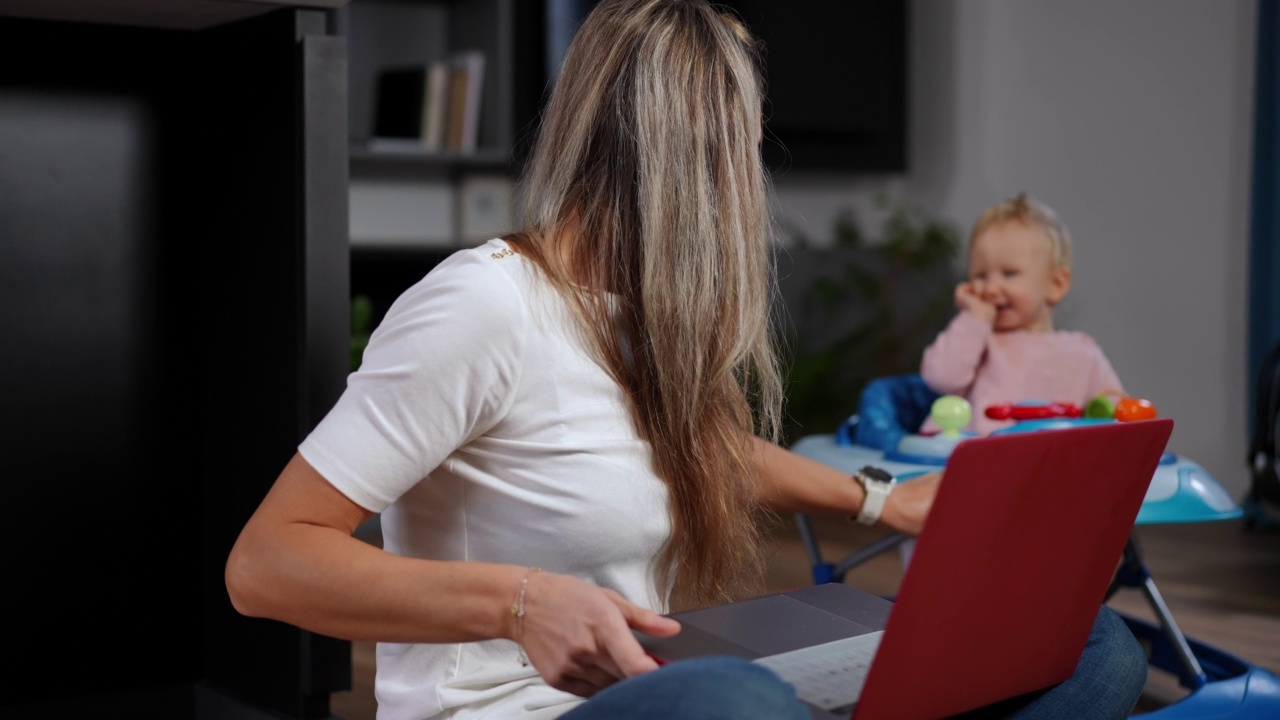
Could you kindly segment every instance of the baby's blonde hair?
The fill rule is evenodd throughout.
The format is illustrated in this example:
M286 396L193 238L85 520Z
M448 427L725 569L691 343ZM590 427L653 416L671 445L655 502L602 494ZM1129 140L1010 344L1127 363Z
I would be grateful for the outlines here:
M1000 203L985 210L975 223L970 234L969 243L970 249L977 238L989 228L1010 221L1017 221L1030 228L1041 230L1049 241L1055 266L1070 269L1072 264L1072 243L1069 231L1056 212L1046 205L1023 192L1011 199Z

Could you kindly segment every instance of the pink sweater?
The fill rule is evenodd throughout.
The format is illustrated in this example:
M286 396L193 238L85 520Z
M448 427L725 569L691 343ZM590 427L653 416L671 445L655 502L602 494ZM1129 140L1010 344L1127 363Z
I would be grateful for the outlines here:
M986 435L1013 422L988 419L983 412L990 405L1031 401L1085 403L1094 396L1109 391L1124 393L1119 378L1096 342L1084 332L1056 331L1050 333L1012 332L994 332L989 325L970 313L961 311L922 354L921 375L926 384L936 392L963 396L972 404L973 418L967 430ZM939 428L928 418L920 432L935 433Z

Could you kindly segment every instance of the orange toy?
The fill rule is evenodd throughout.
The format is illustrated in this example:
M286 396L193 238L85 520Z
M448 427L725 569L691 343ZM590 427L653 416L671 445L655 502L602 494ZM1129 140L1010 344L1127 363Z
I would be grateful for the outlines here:
M1149 401L1141 398L1125 397L1116 402L1114 416L1117 421L1126 422L1152 419L1157 417L1157 411L1154 405Z

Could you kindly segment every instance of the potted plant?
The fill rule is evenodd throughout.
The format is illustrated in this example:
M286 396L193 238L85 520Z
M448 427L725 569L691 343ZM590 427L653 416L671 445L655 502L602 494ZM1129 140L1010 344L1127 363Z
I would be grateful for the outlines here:
M784 441L791 442L806 434L832 432L855 411L861 391L868 381L881 376L918 372L922 351L954 313L953 295L958 276L955 262L960 245L958 231L952 224L929 216L920 208L880 196L873 205L884 215L876 237L867 235L853 210L845 210L836 218L833 246L816 249L804 235L796 236L793 250L783 250L777 264L786 315L781 321L787 361L787 401Z

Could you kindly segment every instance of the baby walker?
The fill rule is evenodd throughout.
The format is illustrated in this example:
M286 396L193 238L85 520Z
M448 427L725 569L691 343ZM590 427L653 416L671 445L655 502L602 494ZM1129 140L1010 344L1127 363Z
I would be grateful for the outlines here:
M861 396L858 411L833 433L803 437L792 446L794 452L851 473L868 464L883 468L901 480L942 468L955 445L974 435L960 430L969 423L972 410L965 399L939 395L928 388L918 374L883 377L869 383ZM1190 693L1174 703L1141 716L1153 720L1218 717L1247 719L1280 718L1280 679L1269 671L1185 636L1174 621L1131 535L1107 598L1123 587L1141 589L1159 622L1154 624L1121 613L1122 618L1147 649L1150 665L1174 675ZM1151 482L1134 525L1183 523L1239 519L1243 511L1204 468L1187 458L1166 450ZM1154 406L1144 399L1119 396L1100 396L1083 407L1067 403L1037 402L992 406L984 410L988 417L1018 421L996 433L1038 431L1087 424L1148 419L1157 416ZM908 538L895 532L833 564L824 560L807 515L797 513L797 524L811 563L814 583L842 582L847 571L881 553L901 545ZM915 434L905 428L919 428L929 414L943 431L933 435Z

